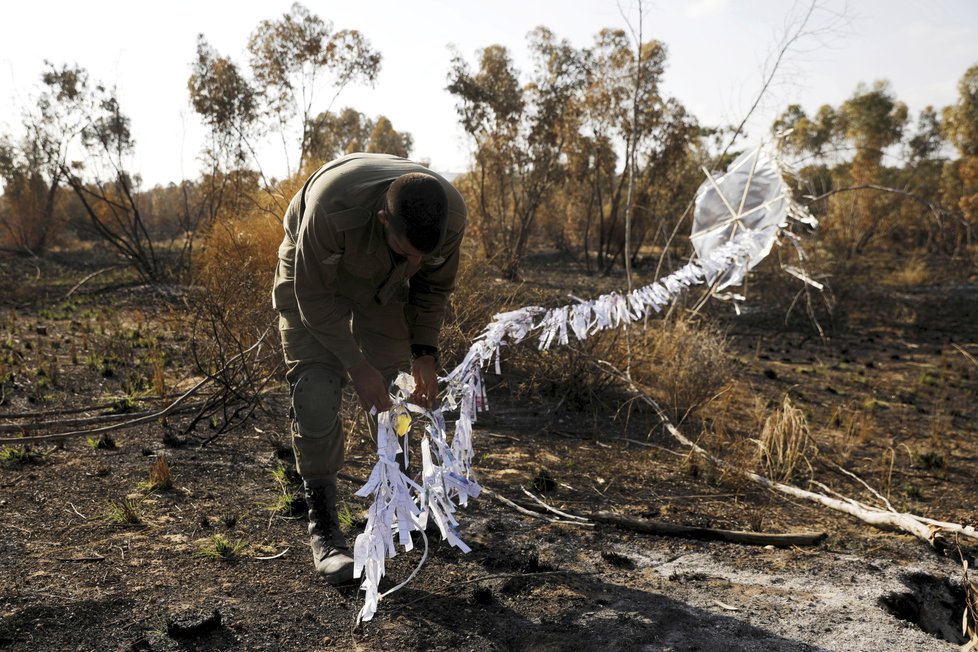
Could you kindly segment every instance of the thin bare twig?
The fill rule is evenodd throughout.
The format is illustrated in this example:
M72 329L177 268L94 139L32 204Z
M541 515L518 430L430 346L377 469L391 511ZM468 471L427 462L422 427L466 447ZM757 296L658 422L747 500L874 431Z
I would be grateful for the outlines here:
M557 523L564 522L559 519L550 517L544 514L527 509L519 505L513 501L493 491L483 487L482 492L491 497L525 515L552 523Z
M93 278L104 273L118 269L129 267L129 264L118 264L98 270L86 276L73 286L62 298L62 300L70 298L74 292L78 290L80 287Z
M586 522L587 518L567 513L559 510L546 503L525 488L522 488L523 493L529 497L545 509L560 516L574 520Z
M859 482L878 499L883 503L888 511L896 513L896 512L889 500L872 487L862 479L855 474L849 471L837 464L829 462L829 465L834 467L841 472Z
M45 441L60 440L77 436L98 434L110 431L134 426L153 421L171 414L188 398L195 394L208 383L214 380L214 376L209 376L199 382L162 410L128 421L93 429L24 437L0 438L0 445L13 444L17 445ZM261 339L252 346L231 358L218 373L222 371L262 343Z
M978 359L977 359L967 351L959 345L953 342L952 346L975 365L978 365Z
M622 437L621 440L637 445L654 449L679 457L686 457L686 454L681 452L675 451L659 445L648 442Z
M717 163L721 163L742 132L747 122L757 109L769 88L776 78L783 61L787 54L801 41L818 33L807 28L815 12L819 7L819 0L812 0L800 18L794 20L794 24L788 26L778 46L774 59L766 73L761 86L751 106L735 129L723 151L717 159Z
M706 540L719 540L735 543L754 545L771 545L780 547L816 545L827 537L826 532L809 532L782 534L776 534L757 532L737 531L703 527L691 527L647 519L623 516L609 512L596 512L589 515L591 519L644 533L665 536Z
M83 412L92 412L114 408L117 402L110 402L93 406L86 406L71 408L66 408L43 411L39 411L19 413L0 413L0 419L25 419L70 414L75 414Z
M151 412L139 412L137 413L114 413L74 419L56 420L29 422L21 424L0 424L0 433L22 431L26 429L31 430L41 430L52 427L74 427L92 424L98 424L137 418L149 415Z

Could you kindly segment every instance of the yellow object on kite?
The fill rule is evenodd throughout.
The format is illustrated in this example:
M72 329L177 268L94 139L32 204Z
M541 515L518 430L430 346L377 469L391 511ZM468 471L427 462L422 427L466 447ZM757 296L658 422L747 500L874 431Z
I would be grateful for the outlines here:
M406 434L410 427L412 421L410 416L407 414L402 414L397 417L396 422L395 429L398 436L402 436Z

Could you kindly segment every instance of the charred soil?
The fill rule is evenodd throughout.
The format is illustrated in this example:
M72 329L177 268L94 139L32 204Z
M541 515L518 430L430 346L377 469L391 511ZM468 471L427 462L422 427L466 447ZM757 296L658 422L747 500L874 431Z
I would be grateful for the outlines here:
M597 510L691 526L771 532L824 531L828 537L813 548L774 548L651 536L604 524L576 525L530 517L486 495L460 512L462 537L474 548L469 555L432 540L427 562L412 582L383 601L373 621L353 627L362 599L357 586L328 587L313 572L301 511L288 504L292 477L285 386L268 389L262 408L235 430L215 435L213 419L185 428L194 415L184 413L95 436L28 445L4 444L0 472L0 649L19 650L566 650L957 650L965 604L961 558L974 555L974 545L936 551L907 534L880 531L848 516L761 489L728 468L715 468L680 447L626 388L607 383L591 399L517 369L508 377L505 359L502 377L490 376L490 406L475 433L479 481L494 492L532 506L524 489L556 508L585 516ZM900 510L976 526L978 447L978 284L965 280L920 287L853 282L817 326L799 309L788 312L795 289L779 304L758 291L739 317L725 304L710 307L727 340L731 379L711 402L677 427L734 468L756 468L756 442L765 420L787 397L805 415L816 449L793 482L808 487L813 480L838 493L872 504L879 499L836 465L862 478ZM0 437L40 433L38 422L60 420L67 432L157 410L196 380L185 313L178 295L137 287L107 273L64 298L95 266L5 257L2 261ZM362 528L365 502L352 496L376 460L362 420L350 415L347 464L341 486L345 527L351 541ZM404 580L419 562L422 542L390 561L385 588ZM582 293L589 280L566 271L526 275Z

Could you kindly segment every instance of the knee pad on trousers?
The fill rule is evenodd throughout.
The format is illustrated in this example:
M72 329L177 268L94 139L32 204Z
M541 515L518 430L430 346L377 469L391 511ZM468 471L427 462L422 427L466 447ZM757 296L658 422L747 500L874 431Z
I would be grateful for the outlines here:
M336 430L339 422L341 394L341 380L337 375L318 367L313 367L300 374L292 393L292 401L297 431L303 436L312 438L325 437Z

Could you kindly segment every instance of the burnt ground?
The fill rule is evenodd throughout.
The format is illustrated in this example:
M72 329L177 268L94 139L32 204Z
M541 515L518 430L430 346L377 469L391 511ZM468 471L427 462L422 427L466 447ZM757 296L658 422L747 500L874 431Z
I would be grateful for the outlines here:
M84 437L26 448L4 444L0 475L0 650L429 650L957 650L965 594L960 556L974 555L974 546L937 552L907 534L880 531L851 517L764 490L687 455L626 392L591 406L514 391L517 384L494 380L488 413L477 426L476 464L481 484L504 496L529 503L524 487L558 508L581 514L602 510L685 525L771 532L823 531L829 536L816 547L774 548L653 536L605 525L590 527L540 521L485 496L461 512L462 534L474 549L468 556L435 541L424 566L410 585L386 599L372 622L353 628L362 599L357 587L329 588L312 573L303 519L271 511L283 490L273 471L288 461L285 388L269 391L265 410L234 431L216 436L207 422L181 435L188 414L112 432L115 448L100 448ZM785 320L791 298L765 303L757 291L739 318L725 305L711 308L727 333L734 372L721 396L679 428L720 457L746 468L761 422L787 396L804 412L819 450L808 476L845 495L872 503L873 495L829 463L840 464L889 497L895 508L975 526L978 512L975 469L978 422L978 289L973 269L958 282L915 286L846 282L836 279L833 314L819 320L823 334L797 309ZM11 258L2 259L0 437L39 431L31 422L154 410L192 381L188 331L176 301L144 289L118 287L108 273L65 300L63 295L92 268ZM373 465L373 448L360 429L351 434L343 492L350 496ZM386 587L406 579L421 556L416 550L390 560ZM149 468L165 456L172 472L173 488L146 491ZM349 535L356 536L365 502L351 497ZM213 552L216 534L241 547L222 556ZM118 517L127 500L138 523ZM89 409L70 415L53 413L72 407Z

